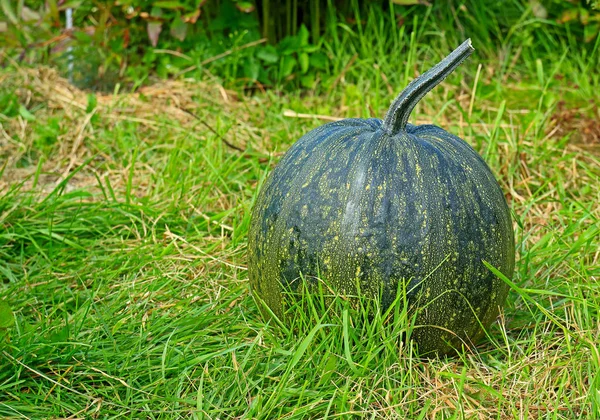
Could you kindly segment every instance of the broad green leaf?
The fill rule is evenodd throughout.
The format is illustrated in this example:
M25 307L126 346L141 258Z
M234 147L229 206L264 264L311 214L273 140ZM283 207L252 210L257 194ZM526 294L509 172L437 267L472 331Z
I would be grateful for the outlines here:
M300 44L299 37L295 36L287 36L282 39L278 46L279 50L282 55L289 55L297 52L300 48Z
M316 78L314 72L313 74L312 72L305 75L304 75L300 78L300 82L302 86L309 89L314 87Z
M308 46L309 44L309 32L306 27L305 25L302 25L299 30L297 36L299 40L299 43L301 47Z
M308 72L309 66L309 57L307 53L300 53L299 56L299 60L301 72L302 74L306 74Z
M326 55L325 54L320 52L316 52L316 53L310 55L310 65L314 68L322 70L327 68L328 59Z
M302 52L309 53L313 53L319 51L321 48L317 45L308 45L301 48Z
M279 59L279 56L277 52L276 48L270 45L268 45L259 49L256 53L256 57L265 62L271 64L277 63Z
M254 59L250 59L247 63L246 62L243 68L244 70L244 76L249 79L253 81L257 80L259 75L260 67L259 63Z
M14 315L10 307L6 301L0 299L0 329L5 329L13 326L15 322Z
M280 78L282 79L287 77L292 74L293 71L297 63L295 58L291 56L284 56L281 62L280 74Z

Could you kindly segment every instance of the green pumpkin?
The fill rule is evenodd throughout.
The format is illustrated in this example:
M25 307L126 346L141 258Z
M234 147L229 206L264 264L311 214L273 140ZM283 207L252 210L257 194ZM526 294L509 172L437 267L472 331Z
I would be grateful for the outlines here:
M279 318L283 315L282 291L301 283L300 279L318 278L338 294L353 296L358 293L379 298L384 310L395 301L398 290L407 290L402 300L408 302L415 311L412 339L417 343L420 354L443 354L475 342L495 319L507 296L508 286L484 265L485 260L510 278L513 274L515 254L512 224L506 200L491 170L473 148L460 138L434 125L408 125L409 115L419 100L473 53L469 39L438 64L409 84L393 103L384 119L348 119L323 125L305 135L292 146L266 180L254 206L249 234L249 277L252 290Z

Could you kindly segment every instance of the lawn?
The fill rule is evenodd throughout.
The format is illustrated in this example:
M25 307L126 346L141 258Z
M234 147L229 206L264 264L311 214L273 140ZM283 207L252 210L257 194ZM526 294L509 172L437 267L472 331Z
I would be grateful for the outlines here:
M453 358L419 359L410 345L398 345L378 328L342 317L292 330L282 329L262 317L248 287L246 244L251 209L259 187L286 149L307 131L335 118L383 116L392 99L409 81L449 52L444 42L428 46L407 35L407 47L383 59L346 49L333 58L339 71L328 88L300 91L268 90L246 95L222 86L216 78L161 80L132 92L88 93L71 86L51 68L8 63L0 72L0 243L0 418L346 418L350 417L427 419L600 418L600 153L598 43L591 54L556 47L555 59L540 60L517 49L498 51L496 58L476 54L421 102L410 120L414 123L434 123L465 139L486 159L504 190L513 214L517 248L517 263L506 308L480 344Z

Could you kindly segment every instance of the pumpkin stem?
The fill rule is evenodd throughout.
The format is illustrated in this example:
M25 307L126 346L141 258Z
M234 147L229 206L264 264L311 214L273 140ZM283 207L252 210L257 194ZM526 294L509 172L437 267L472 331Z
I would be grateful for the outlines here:
M467 39L457 48L432 68L413 80L400 94L393 102L384 119L383 128L392 135L394 135L404 130L407 124L410 114L420 100L431 90L440 83L462 63L467 58L471 55L474 50L471 44L471 40Z

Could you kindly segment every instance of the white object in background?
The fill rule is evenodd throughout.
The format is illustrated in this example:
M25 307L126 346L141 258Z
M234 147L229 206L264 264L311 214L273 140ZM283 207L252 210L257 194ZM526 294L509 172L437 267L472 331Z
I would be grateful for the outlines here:
M69 81L72 82L73 80L73 62L72 47L70 44L67 49L68 55L68 69ZM66 8L66 28L70 36L70 33L73 27L72 8Z

